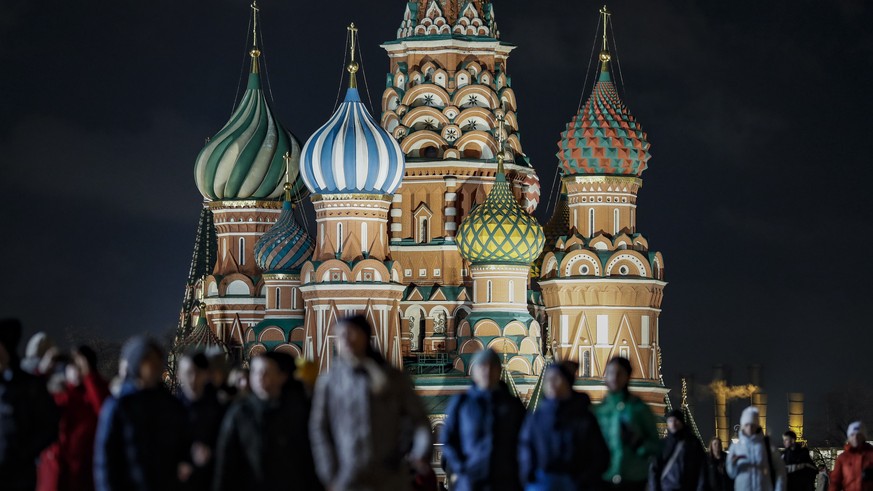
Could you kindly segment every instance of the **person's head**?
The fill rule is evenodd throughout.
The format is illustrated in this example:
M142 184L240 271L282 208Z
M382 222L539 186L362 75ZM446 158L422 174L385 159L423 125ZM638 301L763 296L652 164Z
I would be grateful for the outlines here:
M257 356L251 360L250 383L252 393L258 398L265 401L278 399L281 395L284 387L292 375L294 368L294 360L292 356L282 353L268 352Z
M722 443L719 437L713 437L710 441L709 446L709 450L712 455L719 455L722 450Z
M68 359L70 361L64 364L64 377L68 385L77 386L81 385L82 381L82 374L80 368L74 363L72 359Z
M238 393L243 394L249 393L250 389L249 379L250 375L249 369L239 366L231 369L228 379L228 385L237 389Z
M680 410L673 410L668 412L666 416L666 422L667 428L670 434L675 434L679 432L685 428L685 418L683 412Z
M628 359L621 357L614 357L608 362L605 373L605 384L610 392L619 392L627 390L632 371L632 367Z
M121 359L123 363L125 378L137 384L141 388L155 388L161 384L164 367L164 357L162 349L154 340L144 336L136 336L126 341L121 350Z
M866 440L866 429L864 425L861 421L857 421L850 423L847 429L847 437L849 445L854 448L858 448L862 446Z
M182 391L186 398L193 401L199 400L203 395L207 385L210 381L209 365L209 361L206 355L202 351L184 353L179 360L177 372L177 379Z
M485 390L492 390L497 387L500 379L501 369L500 359L496 352L489 348L476 353L472 358L471 375L474 384L478 389Z
M740 421L741 431L747 436L752 436L760 431L760 422L759 409L754 406L749 406L743 410Z
M98 372L98 358L97 354L94 349L87 345L81 345L74 349L74 355L79 355L84 360L88 367L91 372Z
M796 433L790 430L787 431L782 434L783 445L785 448L789 448L795 444L797 439Z
M378 359L374 354L375 352L371 345L372 331L372 327L369 322L364 316L358 315L342 319L335 326L335 332L337 339L339 356L347 360L360 360L367 357Z
M230 368L228 364L227 355L222 349L209 349L205 354L208 360L210 381L214 387L218 388L223 387L227 384Z
M17 348L21 338L22 332L22 326L19 320L14 318L8 318L4 319L0 319L0 371L11 368L17 364L18 356Z
M36 332L27 342L25 350L25 357L29 358L40 359L43 357L50 348L54 347L54 343L45 332Z
M548 366L544 375L543 393L547 399L555 399L562 400L570 397L573 390L572 388L575 381L575 376L578 366L574 363L566 361L560 363L556 363Z

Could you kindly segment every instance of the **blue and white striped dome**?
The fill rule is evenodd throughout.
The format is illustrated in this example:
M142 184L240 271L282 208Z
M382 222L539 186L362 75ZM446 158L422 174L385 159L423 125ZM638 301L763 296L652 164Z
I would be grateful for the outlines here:
M362 104L358 90L349 87L344 100L332 118L312 135L303 147L300 168L303 181L312 193L321 194L354 193L381 194L393 194L400 184L404 173L405 163L404 155L395 139L382 129Z

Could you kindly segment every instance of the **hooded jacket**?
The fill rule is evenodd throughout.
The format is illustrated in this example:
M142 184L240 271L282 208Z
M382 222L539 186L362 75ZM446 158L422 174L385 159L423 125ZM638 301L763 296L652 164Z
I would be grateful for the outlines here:
M786 491L786 472L784 464L777 449L771 444L768 445L769 439L760 431L750 437L740 431L738 443L733 443L728 451L727 464L727 473L734 481L734 488L738 490L751 491Z
M519 472L523 483L545 491L596 489L600 484L602 474L609 466L609 451L596 419L590 409L590 400L587 395L574 392L567 400L543 399L536 410L526 416L519 438Z
M847 444L843 453L838 456L830 476L829 485L829 491L873 491L873 446L865 442L860 448L854 448ZM868 470L869 480L864 480L865 470Z
M452 487L453 491L515 491L521 489L518 473L518 437L525 415L525 409L522 403L510 393L505 383L500 382L495 390L483 390L473 386L466 393L456 396L451 402L447 410L446 421L442 433L443 453L448 467L447 471L457 477Z

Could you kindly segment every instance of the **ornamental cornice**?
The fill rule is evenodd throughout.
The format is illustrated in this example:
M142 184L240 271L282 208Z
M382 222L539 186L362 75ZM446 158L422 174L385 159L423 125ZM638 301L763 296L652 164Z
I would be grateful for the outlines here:
M626 184L635 185L641 188L643 182L641 178L630 176L598 175L574 175L570 176L567 176L562 179L564 183L569 185L574 183L585 184L603 183L608 184Z
M212 210L235 209L282 209L282 201L252 200L217 200L215 201L209 201L204 203Z
M267 273L263 275L263 280L292 281L300 281L300 274L286 273Z
M349 203L359 206L365 203L360 202L370 202L377 203L386 202L391 203L393 199L393 195L387 194L348 193L347 193L337 193L333 194L313 194L311 198L312 202L342 202L353 201L356 203Z

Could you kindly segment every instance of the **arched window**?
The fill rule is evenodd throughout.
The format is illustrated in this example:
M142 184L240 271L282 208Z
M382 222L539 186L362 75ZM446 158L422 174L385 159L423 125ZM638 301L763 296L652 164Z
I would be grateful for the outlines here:
M280 309L281 302L280 301L280 296L281 290L279 287L275 288L275 309Z
M239 246L238 250L239 258L239 264L244 266L245 262L245 238L240 236L239 241Z
M589 232L588 236L592 238L594 234L595 220L595 212L593 208L589 208Z
M510 303L514 303L515 301L514 296L515 298L514 286L514 282L515 281L511 280L508 283L508 287L509 291L508 293L509 297L509 301Z
M492 300L492 281L488 279L486 287L486 302L491 304Z
M591 378L591 353L588 349L582 352L582 364L581 368L582 372L581 376L584 378Z
M619 211L616 207L613 212L614 226L614 235L616 235L619 233L620 227L619 229L620 224L619 217Z
M428 243L429 239L428 234L429 236L429 220L425 217L421 217L419 220L419 232L418 243Z
M337 226L337 247L336 251L337 253L341 253L343 248L343 228L342 223L338 223Z

